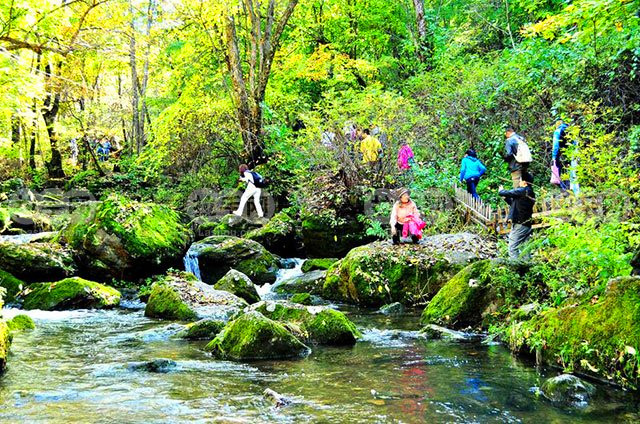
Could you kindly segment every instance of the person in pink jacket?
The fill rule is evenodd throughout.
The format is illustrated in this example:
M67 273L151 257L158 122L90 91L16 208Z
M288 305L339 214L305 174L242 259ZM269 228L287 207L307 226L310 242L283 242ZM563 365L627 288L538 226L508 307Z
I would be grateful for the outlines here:
M398 200L393 207L390 220L390 224L393 243L395 245L400 244L400 234L404 236L405 224L407 224L407 235L410 235L413 243L418 243L422 235L422 229L424 225L418 230L417 229L420 225L416 223L420 218L420 214L415 203L410 199L410 191L407 189L401 189L399 192ZM415 222L416 226L410 225L411 221Z
M411 148L406 141L404 142L401 147L399 151L397 161L398 167L402 172L409 170L412 166L414 162L414 154Z

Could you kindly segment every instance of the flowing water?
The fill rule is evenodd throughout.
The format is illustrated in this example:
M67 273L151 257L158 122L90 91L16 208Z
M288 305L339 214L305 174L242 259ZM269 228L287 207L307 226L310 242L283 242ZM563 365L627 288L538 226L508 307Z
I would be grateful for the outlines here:
M42 232L38 233L32 233L16 235L0 235L0 242L7 242L17 244L23 244L32 242L36 241L40 241L49 239L57 234L57 232Z
M106 311L27 312L36 320L37 330L15 335L7 371L0 379L0 422L166 423L235 422L329 422L333 423L396 422L414 423L425 422L534 422L545 423L640 422L640 403L638 397L610 387L600 386L595 398L587 408L568 410L554 407L537 396L536 389L546 377L556 375L553 371L536 369L515 359L502 346L425 340L417 332L419 318L417 314L392 318L353 308L343 308L363 332L363 339L351 348L314 347L310 357L297 360L238 363L214 360L202 350L206 342L190 342L174 338L182 326L177 323L144 318L141 303L127 302L124 308ZM177 366L164 374L132 370L128 364L166 357L176 362ZM293 399L292 405L277 409L262 393L267 387ZM5 318L23 312L12 309L4 309ZM283 272L281 278L297 273L293 271Z

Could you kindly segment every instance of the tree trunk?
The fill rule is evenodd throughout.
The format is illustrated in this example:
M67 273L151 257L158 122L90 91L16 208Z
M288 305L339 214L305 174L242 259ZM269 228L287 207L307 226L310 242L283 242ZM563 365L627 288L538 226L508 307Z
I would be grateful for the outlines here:
M416 42L416 49L418 58L421 63L427 63L432 59L434 47L432 37L428 29L425 17L424 0L413 0L414 7L416 18L417 37Z
M48 174L50 178L64 178L65 176L62 164L62 157L58 148L58 137L55 128L55 123L59 109L60 103L60 93L57 89L55 93L48 92L41 112L46 125L46 128L50 143L51 155L50 161L46 163ZM54 72L49 63L45 67L45 72L48 81L53 72L58 75L62 64L59 61ZM53 89L49 86L49 90Z
M131 15L130 20L130 28L131 32L130 37L130 49L129 54L132 86L131 91L132 122L130 136L131 134L131 141L135 146L137 155L141 153L141 143L139 129L140 129L139 116L139 93L137 69L136 58L135 19L132 1L130 0L129 9Z

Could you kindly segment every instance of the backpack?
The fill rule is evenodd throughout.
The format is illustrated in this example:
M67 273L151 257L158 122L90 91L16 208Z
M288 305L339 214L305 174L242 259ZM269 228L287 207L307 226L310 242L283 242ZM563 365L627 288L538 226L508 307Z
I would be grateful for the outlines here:
M250 171L252 175L255 187L259 188L263 188L267 186L267 182L265 178L258 173L254 171Z
M532 157L531 152L528 146L522 137L516 135L517 143L517 150L515 156L515 160L519 163L532 163Z

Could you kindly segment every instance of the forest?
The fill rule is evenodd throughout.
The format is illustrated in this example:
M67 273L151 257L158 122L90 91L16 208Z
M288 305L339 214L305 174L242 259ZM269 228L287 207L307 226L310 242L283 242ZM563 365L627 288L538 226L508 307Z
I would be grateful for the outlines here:
M127 380L123 373L147 372L157 391L149 395L134 385L129 389L142 399L131 419L191 421L236 416L252 422L333 420L355 422L488 422L496 410L504 421L640 421L640 71L640 4L639 0L5 0L0 5L0 306L0 374L0 421L27 422L39 419L96 422L128 400L106 389ZM97 409L62 395L62 408L39 409L31 398L15 401L15 392L31 393L28 359L47 336L45 356L68 359L65 341L78 332L97 339L104 352L83 352L80 364L99 376L86 390L106 403ZM533 231L515 261L510 242L519 223L507 211L516 153L508 164L510 130L527 143L532 159L519 175L533 177ZM396 208L407 191L425 223L417 245L395 245ZM44 379L62 387L78 378L70 365L39 362L35 366L55 369ZM460 168L471 152L486 168L471 188ZM253 369L188 367L210 356L230 364L260 361ZM478 361L477 370L434 363L421 354ZM108 371L96 368L107 352L129 368ZM332 355L351 361L359 376L353 377ZM507 386L489 376L494 367L504 379L522 383ZM115 340L122 331L135 340L136 348ZM212 380L191 392L184 387L193 380ZM409 147L411 159L403 165L398 153ZM565 164L555 173L559 148ZM86 342L73 338L77 352ZM208 390L223 393L205 400ZM19 401L30 406L19 413Z

